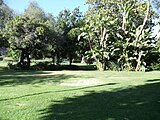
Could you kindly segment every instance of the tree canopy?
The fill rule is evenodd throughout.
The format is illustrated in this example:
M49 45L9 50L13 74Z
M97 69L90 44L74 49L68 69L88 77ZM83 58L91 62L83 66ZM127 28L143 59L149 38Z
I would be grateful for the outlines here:
M10 21L7 22L5 27L4 30L4 34L6 38L7 38L11 49L16 50L20 50L21 52L21 57L19 63L21 65L24 67L26 66L30 66L30 56L29 56L32 51L36 48L36 46L48 40L47 38L48 26L47 22L37 21L36 19L32 18L33 19L26 17L21 16L19 17L14 18L14 20Z

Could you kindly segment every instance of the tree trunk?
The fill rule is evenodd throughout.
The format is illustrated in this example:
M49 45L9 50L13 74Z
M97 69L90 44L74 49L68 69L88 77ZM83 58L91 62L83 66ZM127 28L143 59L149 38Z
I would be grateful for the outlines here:
M60 55L58 51L57 54L56 58L57 58L56 64L59 65L60 65Z
M81 63L85 63L85 58L84 55L81 59Z
M24 50L21 50L21 54L19 64L22 68L24 65L24 57L25 59L24 55L25 57L24 52L25 54Z
M106 70L106 59L104 59L100 60L100 59L95 57L96 65L96 66L99 71L103 71Z
M135 49L137 45L143 30L148 19L149 14L150 10L150 4L149 0L146 4L148 5L146 5L147 7L146 15L143 21L143 23L137 36L136 35L135 45Z
M58 50L54 51L51 52L52 58L52 63L55 65L59 65L60 63L60 54Z
M106 70L106 65L105 61L101 62L98 60L96 62L97 69L100 71L102 71Z
M146 4L147 8L146 13L146 15L143 21L143 23L137 36L136 35L135 45L135 49L137 49L136 46L137 48L138 42L140 39L140 37L145 26L148 19L149 14L150 10L150 2L149 0ZM144 52L140 51L138 56L137 63L135 71L140 71L141 67L140 69L141 65L140 67L141 62L141 58L143 53Z
M54 52L52 50L51 52L52 64L56 65L57 59L57 58Z
M28 69L30 66L31 60L30 62L30 57L28 51L26 51L26 65Z
M72 55L69 55L69 65L72 65L73 58Z
M143 52L142 50L140 53L139 51L138 60L137 58L137 63L135 71L140 71L141 67L141 59Z
M22 49L21 51L21 55L20 59L19 64L23 69L27 69L26 68L30 67L30 63L31 63L28 50Z

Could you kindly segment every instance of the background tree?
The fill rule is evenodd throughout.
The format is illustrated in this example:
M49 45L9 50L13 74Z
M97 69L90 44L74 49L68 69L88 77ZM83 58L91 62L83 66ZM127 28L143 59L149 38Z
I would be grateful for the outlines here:
M33 18L35 18L39 20L45 20L46 19L46 15L44 11L42 11L44 10L40 8L37 2L30 2L29 6L28 7L25 11L23 15L26 17Z
M3 29L5 25L6 22L13 19L14 13L13 15L13 10L6 5L3 0L0 0L0 29ZM0 47L4 47L3 46L7 47L7 39L6 41L5 36L4 38L1 32L0 34Z
M34 50L37 45L42 43L47 40L48 24L45 22L40 21L38 22L37 20L26 17L17 17L13 20L11 21L8 21L5 28L4 29L4 33L7 38L11 48L14 50L18 50L21 51L21 55L19 63L19 65L23 67L23 68L31 66L30 65L30 55L33 50Z
M12 9L5 4L3 0L0 0L0 57L2 54L3 58L4 61L5 57L5 56L8 45L8 43L7 39L3 36L3 32L1 31L4 27L6 22L13 19L14 13Z
M39 7L38 3L34 2L30 2L29 6L28 7L25 11L23 15L24 16L29 18L32 19L36 20L37 22L42 21L48 23L48 29L49 29L47 34L46 35L47 40L43 41L43 44L42 42L38 44L36 44L35 48L31 55L32 55L32 58L38 59L42 59L46 57L46 56L50 57L49 55L50 51L52 47L51 45L53 41L54 37L54 27L55 21L53 15L49 14L50 13L45 13L45 11ZM46 54L47 52L48 54Z
M57 24L58 32L59 32L61 37L59 37L61 42L61 53L63 56L64 57L69 58L70 64L71 66L72 61L76 54L78 43L78 34L79 36L78 30L79 24L81 20L82 15L78 8L75 8L72 12L69 10L67 10L67 9L61 12L60 13L57 18Z
M2 29L3 28L5 23L9 20L13 19L14 14L13 10L9 7L8 8L7 4L5 4L3 0L0 0L0 29Z

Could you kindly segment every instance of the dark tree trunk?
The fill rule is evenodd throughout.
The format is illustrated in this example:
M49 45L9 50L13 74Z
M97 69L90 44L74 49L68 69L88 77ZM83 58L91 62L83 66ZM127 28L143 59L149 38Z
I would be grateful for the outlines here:
M58 51L57 54L57 63L55 64L59 65L60 63L60 55Z
M25 54L24 56L25 53L23 49L21 52L20 62L19 60L19 65L23 67L24 65Z
M26 65L29 69L31 61L30 60L29 52L27 50L26 53Z
M30 63L31 63L29 55L29 51L25 49L22 49L21 51L21 55L19 63L20 67L23 67L21 68L25 69L30 67Z
M72 60L74 59L70 58L69 59L69 65L72 65Z
M70 53L69 58L69 65L72 65L73 57Z
M51 54L52 62L55 66L56 64L56 57L54 52L52 51L51 50Z

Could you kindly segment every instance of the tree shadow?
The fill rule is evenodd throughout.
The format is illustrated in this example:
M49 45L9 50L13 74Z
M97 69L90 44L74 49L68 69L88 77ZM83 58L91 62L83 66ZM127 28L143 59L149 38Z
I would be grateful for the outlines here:
M160 83L151 83L153 84L148 84L131 88L123 89L116 91L108 92L110 91L94 92L86 92L86 95L72 98L65 98L64 100L60 101L52 101L57 103L52 105L51 105L46 109L39 111L41 116L40 120L159 120L160 118Z
M71 78L75 78L79 76L72 75L60 74L56 74L56 72L52 74L50 72L36 71L7 71L1 70L0 73L0 86L13 86L17 85L32 84L39 84L37 83L44 84L48 83L55 84L63 82L61 81L64 80Z
M68 70L81 70L90 71L97 70L97 69L96 65L91 64L93 65L67 65L63 64L59 65L55 65L49 62L39 62L41 63L37 63L37 64L32 66L31 69L36 70L46 70L53 71Z
M108 84L104 84L92 86L84 87L74 88L61 90L55 91L48 91L35 93L29 94L24 95L10 98L0 99L0 101L5 101L18 99L28 97L40 95L45 94L54 93L58 93L72 91L82 90L90 88L94 88L99 87L106 86L110 85L108 86L118 84L116 83L106 83Z
M152 80L147 80L147 82L160 82L160 79L154 79Z
M11 75L28 75L41 74L49 74L50 72L49 71L47 72L42 71L30 70L12 70L4 69L0 69L0 76Z

